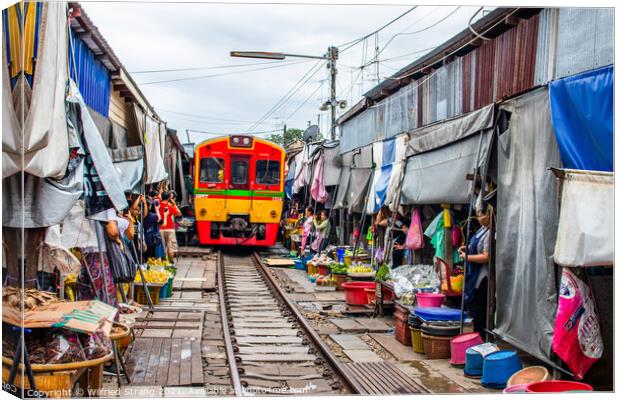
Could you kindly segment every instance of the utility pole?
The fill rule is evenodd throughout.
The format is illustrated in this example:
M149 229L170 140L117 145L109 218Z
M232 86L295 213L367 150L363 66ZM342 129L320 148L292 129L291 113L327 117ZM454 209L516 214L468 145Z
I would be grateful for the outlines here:
M338 103L336 97L336 78L337 74L336 61L338 58L338 50L335 46L330 46L328 50L329 63L330 73L330 97L331 119L331 129L330 134L332 140L335 140L336 136L336 108Z
M337 73L336 62L338 58L338 48L334 46L330 46L327 53L322 56L317 56L296 54L273 52L243 51L231 51L230 53L231 57L254 58L265 59L284 60L288 57L327 60L330 71L330 95L331 123L330 135L332 140L336 138L336 108L342 103L336 100L336 79ZM326 102L322 106L321 110L326 110Z
M282 144L284 147L287 143L286 142L286 137L287 127L286 123L283 124L283 129Z

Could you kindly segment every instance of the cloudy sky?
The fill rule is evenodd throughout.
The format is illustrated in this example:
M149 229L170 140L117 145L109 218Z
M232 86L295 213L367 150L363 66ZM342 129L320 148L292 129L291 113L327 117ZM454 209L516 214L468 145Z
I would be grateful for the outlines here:
M414 6L358 5L286 5L182 3L121 3L82 3L83 7L161 116L186 139L185 129L218 133L263 132L280 129L285 122L288 127L305 128L310 120L316 124L320 117L321 131L326 135L329 130L329 112L321 112L318 107L329 97L328 71L321 61L290 58L284 61L231 58L228 53L233 50L270 51L322 56L330 45L339 46L369 34L405 12ZM352 47L339 53L337 88L338 97L353 105L363 94L377 83L377 64L372 62L379 47L379 78L383 79L464 29L479 7L429 6L418 7L385 29ZM304 78L305 84L285 101L280 101ZM191 140L197 141L210 136L190 132ZM181 70L161 72L143 72L155 70Z

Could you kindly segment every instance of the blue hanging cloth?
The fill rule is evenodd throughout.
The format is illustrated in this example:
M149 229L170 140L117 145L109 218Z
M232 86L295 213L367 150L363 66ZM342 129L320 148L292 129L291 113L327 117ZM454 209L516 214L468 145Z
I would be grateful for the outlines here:
M614 72L613 65L554 81L549 84L550 105L552 121L564 168L603 171L613 171L613 94Z

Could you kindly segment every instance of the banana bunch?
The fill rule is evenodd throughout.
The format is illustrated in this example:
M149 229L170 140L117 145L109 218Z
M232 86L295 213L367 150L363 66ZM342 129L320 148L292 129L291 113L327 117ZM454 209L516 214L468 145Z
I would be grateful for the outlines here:
M167 282L170 276L170 273L166 271L158 271L150 269L149 270L143 271L144 277L147 283L164 284ZM137 283L141 283L142 281L141 274L138 272L136 275L134 282Z
M147 265L150 267L167 267L171 265L167 260L165 260L157 258L149 258L147 261Z
M369 265L357 265L349 267L348 272L351 273L370 273L374 272L374 269Z

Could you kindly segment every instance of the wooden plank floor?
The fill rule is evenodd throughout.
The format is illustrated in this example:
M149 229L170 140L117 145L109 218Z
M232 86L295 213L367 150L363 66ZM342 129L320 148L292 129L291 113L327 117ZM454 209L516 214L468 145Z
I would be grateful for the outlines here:
M151 312L147 312L145 316L136 318L136 322L133 326L135 336L145 338L173 338L200 339L202 335L202 330L204 319L204 313L201 311L190 311L186 312L172 311L155 311Z
M216 254L206 254L201 257L179 257L175 264L177 271L173 283L173 290L199 290L214 291L216 282Z
M204 384L204 379L202 367L200 340L182 338L145 338L137 337L127 356L127 369L133 386L200 386Z

